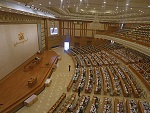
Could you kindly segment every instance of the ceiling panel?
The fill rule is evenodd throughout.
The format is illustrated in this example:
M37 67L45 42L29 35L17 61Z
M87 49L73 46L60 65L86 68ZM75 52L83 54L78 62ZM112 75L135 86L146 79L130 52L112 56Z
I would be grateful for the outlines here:
M96 19L102 20L107 22L108 21L118 22L118 20L119 18L119 21L126 22L129 20L134 22L136 18L136 22L139 18L140 21L144 21L150 19L150 0L5 0L6 3L7 2L20 5L17 3L20 2L20 4L21 4L30 8L34 8L41 11L45 13L53 14L57 19L65 19L63 18L72 19L89 20L91 21L94 20L96 14L97 15ZM146 16L147 18L144 17Z

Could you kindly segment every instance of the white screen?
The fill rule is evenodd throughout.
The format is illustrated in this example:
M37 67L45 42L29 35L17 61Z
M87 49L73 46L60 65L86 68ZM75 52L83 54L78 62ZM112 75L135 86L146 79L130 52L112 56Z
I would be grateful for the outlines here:
M51 35L55 35L58 34L58 28L50 28L50 31Z
M66 50L66 52L69 48L69 42L64 42L64 50Z

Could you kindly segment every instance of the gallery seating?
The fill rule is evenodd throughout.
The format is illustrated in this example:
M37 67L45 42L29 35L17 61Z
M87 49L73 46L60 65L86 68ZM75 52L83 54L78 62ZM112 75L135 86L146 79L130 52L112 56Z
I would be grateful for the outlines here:
M125 28L124 30L120 30L116 32L114 32L111 34L109 35L112 36L118 38L119 38L133 42L135 42L145 46L148 46L149 48L150 44L149 46L150 40L149 25L138 25L140 26ZM110 34L106 34L108 35Z

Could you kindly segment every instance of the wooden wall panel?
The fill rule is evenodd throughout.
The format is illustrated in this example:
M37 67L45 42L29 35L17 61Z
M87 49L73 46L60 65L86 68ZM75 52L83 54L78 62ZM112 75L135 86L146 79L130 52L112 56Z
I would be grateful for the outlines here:
M62 32L58 34L60 35L54 36L50 36L49 39L49 48L53 47L54 46L59 46L57 45L63 46L65 39L66 36L70 36L70 42L72 47L73 45L74 47L75 43L81 45L86 45L87 43L87 41L92 41L92 44L101 43L105 43L108 41L99 41L98 39L98 41L92 38L97 33L105 33L107 31L108 33L109 29L112 33L113 27L112 29L112 24L108 23L101 23L100 25L100 29L102 30L94 30L92 29L90 24L92 23L90 22L86 22L74 21L68 20L70 21L64 20L60 20L59 23L59 31Z
M1 55L0 60L0 79L1 79L20 65L36 53L39 49L38 43L38 39L37 24L0 24L0 32L1 36L0 47L1 48L0 51ZM18 35L21 33L23 33L24 39L21 40L20 41Z

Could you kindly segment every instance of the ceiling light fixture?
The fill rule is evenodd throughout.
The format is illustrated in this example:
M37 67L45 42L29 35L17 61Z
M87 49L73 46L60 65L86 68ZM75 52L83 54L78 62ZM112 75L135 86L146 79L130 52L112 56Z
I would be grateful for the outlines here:
M150 8L150 4L148 7Z
M107 2L102 2L105 4Z
M128 5L130 4L125 4Z

